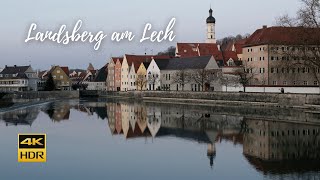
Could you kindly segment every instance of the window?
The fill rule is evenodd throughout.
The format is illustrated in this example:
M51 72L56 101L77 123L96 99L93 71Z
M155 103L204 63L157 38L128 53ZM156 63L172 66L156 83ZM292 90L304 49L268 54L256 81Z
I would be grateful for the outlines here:
M274 60L274 58L275 57L271 56L271 60Z
M318 81L314 81L314 85L317 86L319 85Z
M287 85L287 81L285 81L284 80L283 85Z
M308 85L308 81L304 81L304 85L307 86Z
M57 73L60 73L60 70L57 70Z
M271 73L274 73L274 68L271 68Z
M277 81L273 81L273 85L277 85Z

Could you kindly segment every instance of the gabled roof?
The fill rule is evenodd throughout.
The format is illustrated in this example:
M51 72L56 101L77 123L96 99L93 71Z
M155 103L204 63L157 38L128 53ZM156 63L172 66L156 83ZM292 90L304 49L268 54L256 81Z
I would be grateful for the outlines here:
M126 54L125 56L127 60L129 66L133 65L132 64L132 62L139 63L139 65L143 62L151 62L153 55L130 55Z
M90 71L95 70L92 64L93 63L89 63L87 70Z
M129 66L132 66L133 63L135 70L135 72L137 72L141 64L141 63L146 63L146 62L150 63L152 60L153 59L168 59L171 57L169 56L165 56L149 55L129 55L127 54L125 55ZM149 67L146 67L146 64L145 65L146 69Z
M96 76L94 81L97 82L105 82L107 77L107 68L108 64L107 64L100 69L99 70L97 75Z
M18 66L14 65L16 66L6 66L0 73L1 74L13 74L24 73L31 67L29 66Z
M177 51L178 51L177 55L181 57L186 57L205 56L214 56L214 57L216 60L223 59L221 52L219 49L217 44L211 43L177 43Z
M238 58L237 53L233 51L223 51L223 55L224 65L226 65L228 61L229 60L231 59L235 61L233 62L239 61Z
M133 62L131 66L129 66L130 68L133 64L134 68L136 74L141 64L141 62Z
M293 27L264 27L261 29L259 29L254 32L247 40L245 44L245 48L246 47L269 44L280 45L303 45L301 44L315 45L320 43L320 28L315 28Z
M170 59L155 59L155 61L159 69L162 70L166 68L168 64Z
M234 43L235 51L237 54L242 54L243 53L242 50L243 52L243 47L245 44L247 40L248 39L241 39L243 40L239 40Z
M46 71L40 71L38 74L38 78L42 78L44 76L42 75L46 75L44 74L48 72Z
M60 67L66 75L68 78L69 76L69 68L67 67L53 66L52 66L50 70L46 73L44 77L48 77L48 75L52 73L57 67Z
M111 58L115 65L117 61L118 59L122 65L123 59L123 57L113 57Z
M201 57L196 57L180 58L176 58L170 59L167 65L163 70L175 70L192 69L204 69L208 64L212 56L199 56Z
M69 68L65 66L63 67L59 67L67 74L65 75L69 76Z
M147 70L150 64L150 62L143 62L144 67L145 67Z

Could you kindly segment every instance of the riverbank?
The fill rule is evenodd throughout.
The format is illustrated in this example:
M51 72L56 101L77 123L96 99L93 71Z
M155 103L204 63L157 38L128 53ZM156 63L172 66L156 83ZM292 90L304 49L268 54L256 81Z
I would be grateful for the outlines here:
M77 91L53 91L47 92L43 91L40 91L36 92L18 92L6 93L2 93L1 98L1 104L4 105L0 107L0 112L3 112L21 108L23 107L27 107L31 106L45 103L55 101L70 99L78 99L79 97L79 92Z
M260 106L265 107L288 108L294 108L311 109L320 110L320 94L290 94L268 93L252 93L230 92L192 92L170 91L133 91L131 92L109 92L103 93L102 97L114 98L137 99L145 101L165 102L168 103L172 102L175 103L197 104L214 105L221 105L244 106Z

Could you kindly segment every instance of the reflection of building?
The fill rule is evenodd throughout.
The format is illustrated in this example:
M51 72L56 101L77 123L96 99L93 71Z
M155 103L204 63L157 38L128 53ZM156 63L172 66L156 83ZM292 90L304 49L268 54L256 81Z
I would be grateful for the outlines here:
M292 169L301 170L314 169L315 167L314 160L320 162L320 126L316 125L296 123L256 120L246 120L247 129L244 135L243 152L250 163L254 165L259 170L265 172L280 172L285 173ZM320 170L319 163L316 168Z
M108 102L107 105L108 122L108 123L110 130L110 131L112 135L115 131L115 110L116 106L115 108L115 103L112 103Z
M309 125L305 124L299 124L280 122L257 120L247 120L248 131L245 133L244 140L244 154L245 154L265 160L272 160L301 159L311 159L320 158L320 136L319 134L320 126Z
M161 124L161 111L160 107L152 106L148 106L147 109L147 125L150 132L153 137L155 137L160 128Z
M229 116L225 115L215 115L207 109L202 108L200 109L196 109L192 106L166 104L140 103L119 102L115 103L109 102L107 105L109 126L112 134L117 134L122 135L127 139L152 137L153 138L159 138L171 136L208 145L207 154L211 168L213 166L213 162L216 155L215 143L220 139L230 140L235 143L242 143L242 137L240 133L240 122L242 121L242 117Z
M40 108L38 107L27 107L29 108L20 109L0 114L0 120L2 120L6 123L7 127L9 125L16 125L14 126L21 125L29 125L31 126L33 122L37 117L40 111Z
M207 155L208 159L209 157L210 163L211 168L213 168L213 161L216 155L216 153L215 144L213 143L209 144L208 143Z
M122 119L121 110L121 104L117 103L116 102L115 115L115 127L116 131L118 134L122 133L122 121L121 117Z
M57 103L52 103L47 106L43 111L48 114L49 117L55 122L59 122L64 120L68 120L70 115L70 106L68 102L55 102Z

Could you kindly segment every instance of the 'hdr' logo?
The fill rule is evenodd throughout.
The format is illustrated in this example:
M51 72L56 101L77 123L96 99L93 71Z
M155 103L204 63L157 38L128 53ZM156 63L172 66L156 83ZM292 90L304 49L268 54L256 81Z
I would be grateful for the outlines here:
M18 134L18 162L46 162L46 134Z

